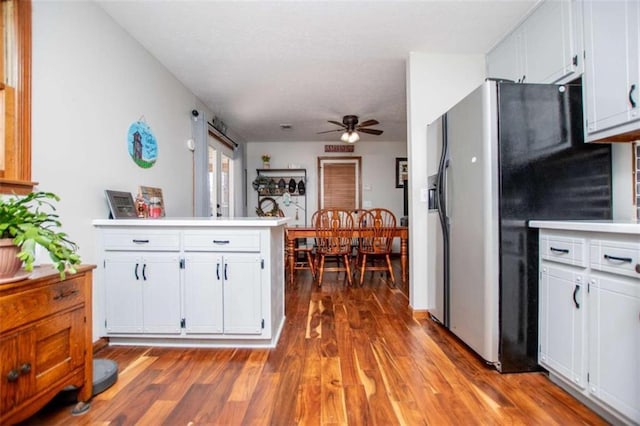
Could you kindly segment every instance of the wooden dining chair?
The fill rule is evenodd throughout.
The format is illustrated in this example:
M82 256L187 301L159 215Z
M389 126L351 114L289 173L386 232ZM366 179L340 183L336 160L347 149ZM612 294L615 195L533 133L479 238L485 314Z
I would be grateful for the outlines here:
M317 276L318 286L322 286L323 276L325 271L345 271L349 285L352 285L351 268L351 243L353 235L354 224L352 215L349 211L340 209L327 209L319 211L315 222L318 265ZM334 257L342 260L343 264L338 263L333 267L325 267L325 262L328 257Z
M375 208L369 210L362 214L358 225L359 233L359 244L356 259L356 267L359 271L360 275L360 285L363 286L364 274L366 270L373 271L387 271L390 278L395 287L395 279L390 258L396 223L395 215L391 211L381 208ZM386 265L377 265L375 262L376 258L384 258ZM366 264L369 259L370 264Z

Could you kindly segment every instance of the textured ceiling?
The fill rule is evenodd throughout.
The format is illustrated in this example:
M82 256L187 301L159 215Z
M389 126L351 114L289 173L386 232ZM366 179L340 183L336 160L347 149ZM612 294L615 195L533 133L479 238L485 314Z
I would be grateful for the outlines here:
M485 53L529 12L537 0L505 1L167 1L148 0L123 1L98 1L105 11L165 66L237 134L247 141L337 141L341 133L316 134L334 128L327 120L341 121L344 114L358 115L361 121L374 118L380 122L381 136L362 135L362 141L373 140L406 141L406 63L409 52L442 53ZM284 123L291 124L293 129L284 131L279 126Z

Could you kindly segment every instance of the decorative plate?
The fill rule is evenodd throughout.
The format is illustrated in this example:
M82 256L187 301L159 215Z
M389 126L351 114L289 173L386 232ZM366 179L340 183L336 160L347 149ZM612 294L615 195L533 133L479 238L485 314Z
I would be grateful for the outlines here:
M299 195L304 195L306 190L305 187L304 181L302 180L301 179L298 183L297 187Z
M289 182L288 189L289 193L292 193L296 191L296 183L294 179L292 177Z
M129 153L134 162L141 168L149 168L153 166L157 159L158 152L157 141L149 126L144 121L138 121L131 124L128 130L127 140Z

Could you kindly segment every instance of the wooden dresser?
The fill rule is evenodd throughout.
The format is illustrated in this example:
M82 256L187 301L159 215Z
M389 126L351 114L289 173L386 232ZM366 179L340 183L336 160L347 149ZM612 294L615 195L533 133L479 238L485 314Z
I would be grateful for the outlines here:
M33 415L67 385L79 387L78 401L87 402L92 397L92 270L96 266L82 265L76 274L67 274L65 280L61 280L58 272L49 266L37 267L28 279L12 283L0 284L0 424L13 424Z

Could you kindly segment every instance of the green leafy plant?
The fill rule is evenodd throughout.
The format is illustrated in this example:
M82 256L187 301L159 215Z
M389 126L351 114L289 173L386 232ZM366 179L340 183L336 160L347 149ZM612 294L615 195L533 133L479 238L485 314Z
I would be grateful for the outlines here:
M18 258L24 262L25 271L32 271L35 258L36 244L47 250L55 268L60 272L60 276L64 278L66 272L73 273L77 272L74 265L79 265L82 261L76 252L78 248L76 244L68 239L66 234L59 231L61 224L52 201L58 202L60 198L52 192L33 192L23 197L11 196L0 199L0 238L12 238L14 244L20 248Z

